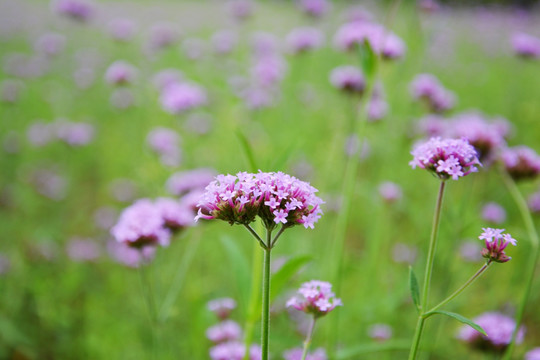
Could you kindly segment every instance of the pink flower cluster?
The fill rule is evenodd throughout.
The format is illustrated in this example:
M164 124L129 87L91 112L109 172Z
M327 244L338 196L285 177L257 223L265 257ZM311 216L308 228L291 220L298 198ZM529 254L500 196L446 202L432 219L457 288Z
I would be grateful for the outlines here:
M330 74L330 81L333 86L338 89L352 94L363 94L366 84L364 76L361 70L357 67L349 65L340 66L333 69Z
M309 16L317 18L321 17L330 11L331 7L331 3L327 0L298 0L298 6L302 12Z
M51 3L52 9L58 13L58 14L66 16L76 20L82 21L86 21L93 15L95 10L93 2L86 0L53 0Z
M147 143L153 151L160 155L160 160L164 165L174 167L179 165L181 161L181 151L179 147L180 137L178 133L171 129L163 127L156 127L150 131L147 137Z
M332 286L329 282L313 280L302 284L298 292L298 294L287 301L287 307L293 307L298 310L311 314L317 317L322 316L332 311L335 307L343 305L341 299L337 298L331 290Z
M540 360L540 346L529 351L525 354L525 356L524 360Z
M285 351L283 354L283 359L286 360L302 360L303 350L302 348L295 348ZM305 360L327 360L328 358L326 352L323 348L319 348L314 351L307 354Z
M281 172L260 172L254 173L241 172L236 175L218 175L213 182L208 185L198 204L199 210L196 219L219 219L234 224L247 225L254 221L257 215L262 219L266 227L271 229L280 223L287 227L301 224L306 228L312 228L321 216L322 212L320 205L324 202L314 194L319 191L307 183Z
M199 107L206 104L208 100L206 92L202 87L194 83L182 82L173 83L165 87L162 91L160 97L160 101L163 108L166 112L173 114L179 114Z
M524 58L540 58L540 38L535 37L531 35L524 33L517 33L513 35L511 40L513 48L516 54Z
M442 139L438 137L434 137L423 143L417 145L411 153L414 159L409 163L413 169L417 167L430 171L442 180L446 180L450 178L456 180L473 172L478 172L477 165L482 166L477 157L476 149L465 139Z
M227 342L221 343L215 346L210 349L210 358L213 360L242 360L244 357L245 347L243 343L234 341L235 342ZM261 348L257 345L252 345L249 349L249 360L259 360L262 358L261 353Z
M207 304L207 308L216 315L219 319L223 320L228 318L231 312L235 309L237 305L235 300L231 298L220 298L209 301Z
M478 349L498 352L503 351L510 343L516 324L512 318L497 312L487 312L473 319L474 322L480 326L486 332L487 337L469 326L464 326L459 333L458 338L467 342ZM523 340L525 331L522 326L517 333L516 343L521 343Z
M207 185L213 181L216 175L216 171L209 168L199 168L196 169L174 173L167 181L166 188L167 186L168 191L174 195L183 195L192 191L204 189Z
M485 240L485 245L486 247L482 249L481 254L484 258L497 262L502 263L509 261L511 258L504 253L505 248L510 244L516 247L517 241L512 238L510 234L504 234L504 229L483 228L484 231L479 237L480 240Z
M206 334L207 338L214 343L219 343L231 341L237 341L241 340L242 334L242 330L238 323L232 320L225 320L207 329Z
M119 60L112 63L108 68L105 74L105 78L106 82L112 85L124 85L132 83L135 79L137 75L137 69L132 65L125 61Z
M324 36L322 32L316 28L312 27L302 27L293 29L287 36L286 39L286 43L289 49L292 53L297 54L307 52L321 47L324 40Z
M411 82L410 89L412 95L415 100L421 100L425 102L431 111L436 112L443 112L449 110L454 107L456 101L454 93L446 89L434 75L428 74L420 74L415 77L415 79Z
M514 146L516 147L505 148L501 154L501 159L507 171L513 179L518 180L533 179L537 177L540 172L540 156L532 149L526 146Z
M46 123L39 121L37 121L31 125L27 131L28 140L35 146L43 146L54 140L59 140L71 146L81 146L89 144L93 140L95 131L94 127L92 124L80 122L73 122L63 119L59 119L51 123Z

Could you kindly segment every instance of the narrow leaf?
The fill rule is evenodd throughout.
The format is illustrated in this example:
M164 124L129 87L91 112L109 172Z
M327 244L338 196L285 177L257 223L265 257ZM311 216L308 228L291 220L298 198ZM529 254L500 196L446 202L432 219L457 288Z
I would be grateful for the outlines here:
M412 266L409 266L409 286L411 294L411 296L415 305L418 310L420 310L420 299L418 282Z
M281 293L283 289L292 276L298 272L302 266L311 261L312 257L305 255L301 255L290 259L275 273L273 275L271 279L271 300Z
M255 172L258 170L255 159L254 155L253 150L249 142L242 132L239 129L236 133L236 134L239 140L241 146L248 161L250 169L251 172Z
M469 319L459 314L445 311L437 310L426 314L426 318L434 314L442 314L453 318L467 325L471 326L471 327L485 336L487 336L486 332L483 329L483 328Z
M362 69L367 78L370 79L374 75L377 59L377 57L372 47L366 39L359 47L359 52Z
M229 271L233 275L236 282L236 286L240 294L240 298L244 304L247 304L249 296L250 276L250 270L248 262L246 258L238 244L238 242L228 236L222 236L220 239L230 263Z

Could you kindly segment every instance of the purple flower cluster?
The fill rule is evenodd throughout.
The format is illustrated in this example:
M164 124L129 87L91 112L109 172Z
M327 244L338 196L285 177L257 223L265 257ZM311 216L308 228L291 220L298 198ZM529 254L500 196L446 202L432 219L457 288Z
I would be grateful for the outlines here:
M283 360L302 360L303 350L302 348L293 348L295 349L286 350L283 354ZM326 352L323 348L319 348L314 351L307 354L304 360L327 360L328 358Z
M211 38L211 41L214 52L218 55L225 55L231 53L234 49L238 42L238 35L236 32L229 30L222 30L214 33Z
M331 10L331 3L327 0L299 0L297 3L301 11L307 15L317 18L321 17L327 13Z
M523 33L515 33L512 38L512 45L514 50L516 54L524 58L540 58L540 38L535 37L531 35Z
M207 103L207 95L205 90L197 84L185 82L181 82L179 83L174 83L167 86L161 91L160 100L161 104L164 110L172 114L179 114L199 107Z
M142 264L150 262L154 257L156 248L153 246L146 246L140 249L135 248L125 243L120 243L116 241L112 240L107 245L107 250L112 259L119 263L132 268L137 268Z
M317 317L325 315L334 309L335 307L343 305L341 299L337 298L331 290L332 286L329 282L313 280L302 284L298 292L298 294L287 301L287 307L291 307L309 314L312 314Z
M235 300L231 298L220 298L209 301L206 305L209 311L213 312L219 319L223 320L229 317L231 312L235 309L237 305Z
M378 188L378 191L383 200L387 203L393 203L401 199L402 197L402 190L401 188L398 184L388 181L381 183Z
M208 168L200 168L192 170L179 172L173 174L167 181L166 188L167 186L168 191L174 195L183 195L190 192L204 189L207 185L213 181L216 175L216 171Z
M473 319L474 322L480 326L486 332L487 337L483 335L479 332L468 326L464 326L459 333L458 338L467 342L479 350L501 352L510 344L513 332L515 330L516 324L512 318L497 312L487 312ZM516 339L516 343L521 343L523 340L525 331L523 327L521 327L518 332Z
M137 75L137 69L132 65L125 61L119 60L111 64L108 68L105 74L105 78L106 82L112 85L124 85L132 83L135 79Z
M149 29L148 49L152 52L158 51L166 48L170 47L178 41L180 37L180 33L177 28L175 23L162 21L155 24Z
M89 19L94 13L94 5L91 1L85 0L53 0L51 4L54 11L61 15L69 17L73 19L81 21L85 21Z
M529 196L528 201L528 206L531 212L538 214L540 213L540 191L537 191Z
M63 34L53 32L49 32L42 35L35 41L34 46L35 51L41 54L48 56L53 56L57 55L63 51L65 47L66 43L66 38Z
M245 347L243 343L239 342L226 342L218 344L210 349L210 356L211 360L242 360L244 357ZM259 360L262 358L261 353L261 348L257 345L252 345L249 350L249 360Z
M396 59L402 57L405 52L405 45L399 37L393 33L388 31L379 24L367 21L352 21L341 26L335 35L334 42L337 48L343 51L351 51L367 42L376 53L387 59Z
M512 238L510 234L504 234L504 229L483 228L484 231L479 237L480 240L485 240L485 248L482 249L481 254L483 257L491 261L502 263L509 261L512 258L507 256L504 252L505 248L510 244L516 247L517 241Z
M369 337L377 341L382 342L389 340L392 336L393 331L390 325L382 323L372 324L368 329L368 333Z
M289 49L293 54L297 54L307 52L318 48L322 46L324 40L324 36L322 32L316 28L312 27L302 27L294 29L287 35L286 39L286 43Z
M254 2L251 0L230 0L227 5L228 5L228 9L232 17L238 21L243 21L253 15L254 9Z
M116 225L111 229L111 233L117 241L139 249L149 245L155 245L168 246L172 231L177 231L189 226L193 225L193 212L183 203L177 200L166 198L158 198L155 202L148 199L141 199L137 201L122 212Z
M413 160L409 163L414 170L417 166L431 172L442 180L446 180L450 178L456 180L478 170L477 165L482 166L477 157L477 154L473 146L469 144L467 140L463 139L443 139L436 137L416 146L412 152Z
M59 140L71 146L81 146L89 144L93 140L95 131L93 125L88 123L76 122L71 122L63 119L59 119L51 123L46 123L39 121L37 121L30 126L27 131L28 140L35 146L43 146L54 140Z
M540 347L536 347L538 348L535 348L526 353L525 356L524 360L540 360Z
M131 40L134 36L137 30L137 27L134 21L124 18L116 18L111 21L107 26L107 30L110 35L115 41L122 42L127 42Z
M314 194L319 191L308 184L282 172L272 173L262 172L254 173L241 172L236 175L218 175L213 182L206 187L206 191L198 203L199 210L196 219L219 219L234 224L247 225L254 221L257 215L262 219L266 227L270 229L280 223L287 227L301 224L306 228L312 228L321 216L322 212L320 205L324 202Z
M151 149L160 155L160 160L164 165L174 167L179 165L181 160L181 153L179 148L180 136L174 130L162 127L156 127L150 131L147 137L147 142Z
M242 336L242 330L238 323L232 320L225 320L207 329L206 334L207 338L214 343L218 344L219 343L233 341L239 341Z
M520 180L533 179L537 177L540 172L540 156L532 149L526 146L514 146L516 147L505 148L501 154L501 159L506 170L513 179Z
M412 82L410 87L411 93L414 99L424 101L432 112L443 112L449 110L454 107L456 101L455 96L452 92L446 89L434 75L428 74L418 74Z
M357 67L349 65L344 66L340 66L333 69L330 74L330 82L334 87L347 93L354 94L362 95L364 92L366 84L364 76L361 70Z
M498 224L503 223L506 219L506 212L504 208L500 205L494 202L489 202L484 205L482 209L482 219L486 221L491 223Z

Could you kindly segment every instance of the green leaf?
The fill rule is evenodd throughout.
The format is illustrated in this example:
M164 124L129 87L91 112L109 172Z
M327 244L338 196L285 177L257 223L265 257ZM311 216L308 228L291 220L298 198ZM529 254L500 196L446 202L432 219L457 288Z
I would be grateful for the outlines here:
M409 286L411 294L411 296L415 305L418 310L420 310L420 298L418 282L412 266L409 266Z
M251 173L252 172L256 172L258 169L255 159L252 147L248 140L240 130L239 129L236 133L236 134L239 140L241 146L248 161Z
M367 78L371 79L374 74L377 61L377 56L369 42L368 43L367 39L357 48L359 49L360 61L362 69Z
M336 355L336 359L345 359L354 358L356 359L360 355L377 352L402 350L404 351L409 350L411 344L409 340L395 340L382 343L374 343L362 344L348 348L343 349L338 351Z
M249 289L251 280L250 277L250 270L248 262L244 253L243 253L236 240L224 235L220 239L230 263L229 271L233 275L236 282L236 286L240 294L241 301L245 304L247 304L249 296Z
M290 259L275 273L273 275L271 279L271 300L275 299L276 296L280 294L283 289L292 276L298 272L302 266L311 261L312 257L305 255L301 255Z
M487 336L486 332L484 331L482 327L465 317L459 314L445 311L437 310L433 311L426 314L425 315L426 318L432 315L436 314L440 314L448 316L453 318L465 324L470 326L477 331L481 333L485 336Z

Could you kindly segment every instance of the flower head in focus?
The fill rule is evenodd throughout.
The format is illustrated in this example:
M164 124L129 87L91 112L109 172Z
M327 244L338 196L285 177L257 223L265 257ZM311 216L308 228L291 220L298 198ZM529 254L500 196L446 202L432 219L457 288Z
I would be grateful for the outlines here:
M489 261L493 261L497 262L502 263L509 261L512 257L507 256L504 251L508 244L511 244L516 247L517 241L511 237L511 235L507 233L503 233L505 229L483 228L484 231L479 237L480 240L485 240L485 248L482 248L481 255Z
M456 180L478 170L477 166L481 166L476 151L473 146L469 144L467 140L461 139L442 139L438 137L434 137L416 146L412 152L413 160L409 163L413 169L417 167L428 170L442 180L452 179Z
M291 307L309 314L313 314L316 318L325 315L336 307L343 305L341 299L337 298L331 290L332 286L330 283L316 280L312 280L301 285L297 295L288 300L287 307Z

